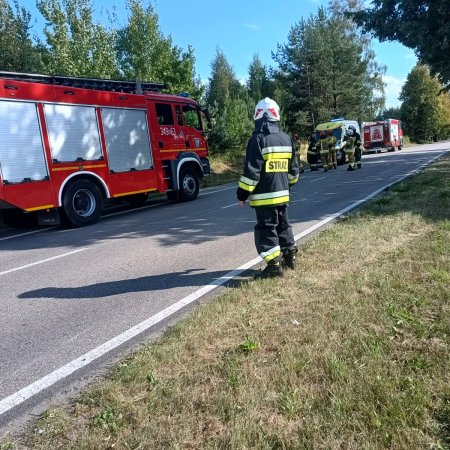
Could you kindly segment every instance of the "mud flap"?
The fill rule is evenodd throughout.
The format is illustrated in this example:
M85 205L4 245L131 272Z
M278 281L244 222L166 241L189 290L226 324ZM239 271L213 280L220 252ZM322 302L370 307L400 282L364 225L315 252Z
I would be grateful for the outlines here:
M38 225L43 226L55 225L59 225L61 224L61 220L59 212L59 210L54 208L55 209L43 210L38 211Z

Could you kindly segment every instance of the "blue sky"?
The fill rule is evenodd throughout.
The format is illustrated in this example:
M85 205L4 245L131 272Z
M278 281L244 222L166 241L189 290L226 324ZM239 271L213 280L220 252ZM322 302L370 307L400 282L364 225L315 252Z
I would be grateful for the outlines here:
M210 75L210 66L218 48L224 53L239 79L243 80L247 77L249 65L254 54L258 54L263 63L269 66L276 66L270 54L276 51L277 45L286 43L289 29L302 18L315 13L320 5L327 5L329 0L279 0L275 1L261 0L230 0L226 1L208 0L153 0L153 4L159 16L159 22L162 33L166 36L171 35L175 45L185 49L190 45L194 48L196 59L196 70L202 80L206 81ZM387 106L399 106L398 96L402 85L416 61L413 51L396 42L381 43L374 39L373 45L378 63L387 65L386 82L386 94ZM116 5L118 25L126 24L127 12L121 1L109 0L93 0L94 14L97 20L101 21L106 16L105 12ZM35 7L35 0L19 0L19 4L31 12L33 17L37 19L36 30L42 28L43 21L42 17Z

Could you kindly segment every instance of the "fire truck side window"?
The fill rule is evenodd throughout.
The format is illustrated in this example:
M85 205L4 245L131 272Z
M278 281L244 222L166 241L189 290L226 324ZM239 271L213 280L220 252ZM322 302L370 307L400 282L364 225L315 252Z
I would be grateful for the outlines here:
M183 110L184 120L185 126L190 126L198 130L201 130L200 122L199 121L199 117L197 109L189 105L185 105L183 106Z
M52 104L44 104L44 109L51 151L54 162L58 162L82 160L94 160L99 159L102 155L101 145L95 107L74 105Z
M183 124L183 119L182 115L181 106L177 105L176 108L177 124L180 126L184 125Z
M0 152L0 167L4 183L19 183L24 181L41 180L48 178L48 173L36 104L31 102L9 101L0 100L0 135L1 139Z
M174 123L174 119L171 105L162 103L160 104L158 103L154 106L156 106L156 111L158 123L160 125L173 125Z

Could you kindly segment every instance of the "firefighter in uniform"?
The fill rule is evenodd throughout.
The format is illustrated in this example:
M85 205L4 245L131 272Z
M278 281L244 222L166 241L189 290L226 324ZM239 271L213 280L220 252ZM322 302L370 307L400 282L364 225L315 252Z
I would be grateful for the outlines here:
M356 167L357 169L361 169L362 165L361 158L362 160L362 142L360 134L357 132L355 127L353 126L349 126L353 129L355 136L356 140L355 145L355 157Z
M352 171L356 170L357 164L355 156L358 156L359 168L361 167L361 156L356 153L356 148L359 148L358 154L360 152L361 140L359 133L357 133L356 128L351 124L346 131L346 135L344 139L346 142L346 147L345 151L348 156L348 161L349 165L347 170Z
M328 139L329 159L329 168L332 169L337 169L337 164L336 143L336 138L333 133L333 130L328 130Z
M329 139L328 135L326 131L321 131L320 134L320 138L318 144L320 155L321 161L322 159L323 168L324 172L327 172L330 167L329 156Z
M356 167L355 160L355 146L356 138L351 127L349 127L346 131L346 135L344 139L346 141L345 150L346 156L347 154L348 164L349 164L347 170L350 171L354 171Z
M294 269L297 250L291 225L289 221L287 208L290 188L299 180L299 167L294 145L291 138L280 129L279 124L280 119L279 107L275 101L267 97L256 104L254 115L255 129L247 145L243 174L240 178L237 196L240 206L244 206L247 199L255 210L257 222L254 233L256 249L267 265L258 277L267 278L282 276L284 271L284 267Z
M299 173L304 173L304 169L303 165L301 161L300 155L301 147L301 141L298 133L294 132L292 135L292 139L295 146L296 147L295 150L297 152L298 158L299 169Z
M307 151L307 160L310 166L311 171L313 171L317 170L318 166L318 151L317 144L318 140L317 133L312 133L310 139L310 140Z

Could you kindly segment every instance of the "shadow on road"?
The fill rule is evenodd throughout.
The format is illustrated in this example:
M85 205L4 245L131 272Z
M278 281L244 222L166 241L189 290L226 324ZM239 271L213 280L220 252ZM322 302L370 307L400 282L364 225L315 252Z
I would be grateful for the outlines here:
M77 299L102 298L134 292L145 292L157 290L165 290L182 287L203 286L210 284L216 284L236 288L249 279L257 271L253 270L249 270L240 275L240 279L222 282L221 278L230 272L223 271L209 272L205 272L206 269L188 269L183 271L169 273L161 275L153 275L137 278L99 283L77 287L64 288L58 287L48 287L25 292L19 295L18 298L23 299L64 299L68 300Z

